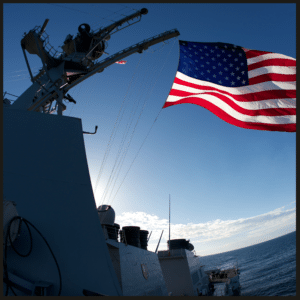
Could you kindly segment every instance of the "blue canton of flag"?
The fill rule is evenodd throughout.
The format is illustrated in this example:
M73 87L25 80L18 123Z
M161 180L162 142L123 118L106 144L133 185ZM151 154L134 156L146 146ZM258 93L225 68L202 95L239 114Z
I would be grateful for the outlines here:
M241 47L226 43L205 43L180 41L180 57L178 69L181 72L191 77L201 80L207 81L224 86L231 87L237 87L244 86L249 84L248 76L247 61L245 53Z

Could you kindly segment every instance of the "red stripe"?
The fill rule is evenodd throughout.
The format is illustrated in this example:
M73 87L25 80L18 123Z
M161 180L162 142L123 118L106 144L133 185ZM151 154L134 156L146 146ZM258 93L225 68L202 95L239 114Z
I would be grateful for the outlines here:
M296 130L296 124L272 124L258 123L246 122L240 121L236 119L229 115L221 109L220 108L205 100L201 100L201 104L198 98L194 99L195 98L190 98L187 100L180 100L174 103L168 102L167 101L163 107L164 108L170 106L179 104L188 103L199 105L207 109L220 118L228 123L242 128L251 129L261 130L276 131L295 132Z
M269 66L296 66L296 62L295 60L287 59L282 59L278 58L276 59L269 59L254 63L250 65L248 65L248 71L262 67Z
M203 101L208 101L203 99L202 100L201 95L211 95L216 97L222 100L222 101L230 106L236 111L242 114L250 116L257 116L261 115L266 116L270 116L291 115L295 115L296 113L296 109L294 108L274 108L264 109L252 110L243 108L238 105L233 101L227 97L223 95L218 94L214 92L205 92L207 93L199 94L195 94L185 95L188 96L195 95L200 96L200 99L199 97L195 97L183 98L178 101L183 101L190 102L189 99L194 102L198 102L200 103ZM200 105L201 104L195 103L196 104ZM177 101L175 102L172 103L177 103Z
M269 81L274 81L287 82L291 82L295 81L296 83L296 74L291 75L283 74L267 73L269 74L265 74L254 77L253 78L249 78L249 85L251 85Z
M185 81L175 77L174 83L180 84L181 85L198 89L202 90L206 90L209 89L214 91L218 91L226 95L232 96L235 100L244 102L257 101L273 99L284 98L296 98L296 91L294 90L277 90L261 91L257 91L252 93L241 95L235 95L225 91L215 88L196 84ZM169 95L175 95L173 94L169 93L171 94ZM174 96L178 96L180 95L176 95Z
M248 50L250 51L245 51L246 57L248 59L262 55L267 54L271 54L269 53L274 54L271 52L262 51L256 50Z

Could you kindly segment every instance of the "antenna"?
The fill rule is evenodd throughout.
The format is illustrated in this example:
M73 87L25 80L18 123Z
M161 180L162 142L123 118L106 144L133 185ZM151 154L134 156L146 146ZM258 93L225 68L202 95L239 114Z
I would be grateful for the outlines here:
M170 244L170 193L169 195L169 246Z
M151 236L152 232L152 231L151 231L147 241L148 243Z
M164 230L163 229L158 243L156 248L155 252L156 254L161 240L161 238L163 234Z

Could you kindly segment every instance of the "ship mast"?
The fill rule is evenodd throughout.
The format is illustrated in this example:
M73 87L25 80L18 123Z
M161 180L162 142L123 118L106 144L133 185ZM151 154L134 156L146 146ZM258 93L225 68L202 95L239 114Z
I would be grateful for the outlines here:
M160 34L133 45L116 53L101 61L97 61L102 55L112 34L117 32L140 21L142 15L148 14L148 10L144 8L106 27L93 32L88 24L81 24L78 28L78 34L74 38L69 34L66 38L62 47L63 52L59 53L50 46L49 41L49 36L46 34L45 29L49 21L47 18L42 26L37 26L24 35L21 44L24 56L28 69L31 78L32 84L23 94L14 101L10 108L47 113L57 112L61 116L66 107L62 100L77 103L67 92L72 88L83 81L108 67L118 61L136 52L141 53L151 46L179 35L178 30L174 29ZM35 54L39 56L42 62L43 67L37 75L33 77L28 60L26 55L26 51L31 54ZM133 23L128 22L136 18L139 20ZM128 23L125 27L121 27L124 23Z

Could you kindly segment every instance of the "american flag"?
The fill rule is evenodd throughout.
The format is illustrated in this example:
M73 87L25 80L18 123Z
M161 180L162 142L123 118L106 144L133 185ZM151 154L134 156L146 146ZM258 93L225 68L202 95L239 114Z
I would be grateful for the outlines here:
M190 103L199 105L209 110L220 118L229 123L242 128L263 130L296 132L296 60L288 56L264 51L251 50L226 43L205 43L180 41L180 56L178 70L172 88L163 108L177 104Z
M126 64L127 61L123 60L121 60L114 63L121 64Z

